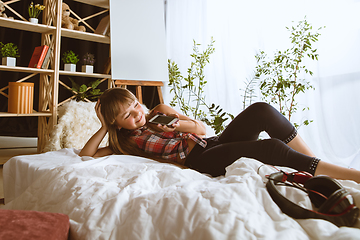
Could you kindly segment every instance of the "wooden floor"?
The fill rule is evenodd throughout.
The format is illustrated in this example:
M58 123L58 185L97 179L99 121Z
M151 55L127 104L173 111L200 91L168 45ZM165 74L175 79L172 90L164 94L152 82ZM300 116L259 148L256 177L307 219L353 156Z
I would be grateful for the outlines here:
M4 193L3 192L3 169L2 165L6 163L11 157L20 155L35 154L37 153L37 138L33 137L32 138L22 137L10 137L0 136L0 204L3 204Z

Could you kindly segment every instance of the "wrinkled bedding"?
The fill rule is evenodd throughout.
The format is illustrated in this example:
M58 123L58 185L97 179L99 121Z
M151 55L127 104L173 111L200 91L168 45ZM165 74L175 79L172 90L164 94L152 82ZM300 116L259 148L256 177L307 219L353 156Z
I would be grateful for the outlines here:
M212 178L189 169L181 169L175 166L156 162L145 158L114 155L95 159L78 157L76 149L63 149L58 151L29 156L14 157L4 165L4 189L6 205L1 208L57 212L67 214L70 218L70 239L192 239L196 240L229 239L360 239L360 223L353 228L343 227L339 228L327 221L314 219L302 220L295 220L284 214L272 200L265 187L266 175L276 171L273 167L265 166L253 159L242 158L229 166L225 177ZM293 201L307 208L311 208L311 204L305 193L293 188L282 187L281 191ZM352 193L359 207L360 205L360 185L350 181L340 181L346 189ZM288 171L292 169L281 168Z

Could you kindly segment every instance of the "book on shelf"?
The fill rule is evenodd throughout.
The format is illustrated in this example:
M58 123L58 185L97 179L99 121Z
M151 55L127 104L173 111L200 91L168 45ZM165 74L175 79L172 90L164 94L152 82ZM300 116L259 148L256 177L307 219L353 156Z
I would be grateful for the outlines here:
M110 17L108 14L106 17L102 18L94 33L97 34L105 35L106 36L110 36Z
M41 68L47 53L49 49L49 46L45 45L41 45L43 46L34 47L36 48L34 50L28 66L28 67L35 68Z
M49 61L51 56L52 48L49 48L46 54L43 62L41 66L42 69L46 69L48 66Z

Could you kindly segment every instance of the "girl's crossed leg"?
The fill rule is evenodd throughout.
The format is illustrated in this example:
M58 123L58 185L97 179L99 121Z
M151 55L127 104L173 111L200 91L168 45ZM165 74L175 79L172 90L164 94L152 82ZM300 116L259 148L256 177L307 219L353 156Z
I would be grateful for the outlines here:
M208 173L213 176L217 176L225 174L225 168L241 157L247 157L256 159L266 164L290 167L300 171L307 171L314 175L327 175L334 178L343 179L349 179L360 183L360 172L356 170L345 168L322 161L318 160L310 149L298 134L296 130L290 122L279 112L267 103L255 103L239 114L229 125L219 137L214 140L209 140L209 146L202 151L196 150L194 154L190 154L186 164L199 171ZM272 139L258 140L261 131L266 131Z

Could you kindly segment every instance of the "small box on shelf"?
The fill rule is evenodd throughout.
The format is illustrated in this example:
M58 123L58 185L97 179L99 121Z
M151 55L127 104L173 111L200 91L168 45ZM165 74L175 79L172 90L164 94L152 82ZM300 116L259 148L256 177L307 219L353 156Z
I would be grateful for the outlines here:
M72 64L68 63L69 64L64 64L64 71L67 71L76 72L76 64Z
M93 70L94 66L90 65L82 65L82 72L89 73L93 73Z
M17 66L16 65L16 58L12 57L3 57L2 60L2 65L13 67Z

